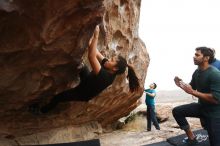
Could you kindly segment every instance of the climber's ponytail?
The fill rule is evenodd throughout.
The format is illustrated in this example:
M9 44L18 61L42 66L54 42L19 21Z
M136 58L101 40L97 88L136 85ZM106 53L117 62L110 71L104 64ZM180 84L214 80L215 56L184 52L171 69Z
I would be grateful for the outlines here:
M127 77L129 81L129 87L131 92L137 91L138 90L140 86L139 79L138 79L136 74L132 66L127 64L128 69L128 73Z
M127 66L128 68L128 73L127 77L129 81L129 87L131 92L137 91L140 86L139 81L139 79L138 79L134 70L132 66L127 64L127 63L126 59L121 56L118 56L117 66L118 70L117 69L116 74L121 74L125 72Z

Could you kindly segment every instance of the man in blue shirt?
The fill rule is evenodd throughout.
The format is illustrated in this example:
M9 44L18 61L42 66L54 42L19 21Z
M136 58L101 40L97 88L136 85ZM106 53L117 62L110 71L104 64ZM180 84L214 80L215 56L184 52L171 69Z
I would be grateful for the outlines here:
M220 70L220 60L219 60L215 58L214 58L212 63L210 64L215 67L219 70ZM215 56L215 50L213 48L212 50Z
M156 95L155 87L156 89L157 85L154 83L151 83L149 87L151 88L147 89L144 90L146 94L146 97L145 102L147 106L147 131L151 131L151 125L153 121L153 124L157 130L161 130L160 129L158 122L156 118L155 109L155 103L154 99Z

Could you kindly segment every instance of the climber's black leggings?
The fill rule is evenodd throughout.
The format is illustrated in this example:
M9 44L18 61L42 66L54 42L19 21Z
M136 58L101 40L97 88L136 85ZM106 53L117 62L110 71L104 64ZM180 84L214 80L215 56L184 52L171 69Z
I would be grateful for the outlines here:
M88 97L86 97L82 95L83 91L81 91L82 89L80 88L80 84L77 87L64 91L54 96L49 103L41 108L41 112L44 113L46 113L57 106L57 104L61 102L76 101L87 101L91 99ZM83 82L89 74L90 73L87 66L85 66L81 69L80 74L80 83Z

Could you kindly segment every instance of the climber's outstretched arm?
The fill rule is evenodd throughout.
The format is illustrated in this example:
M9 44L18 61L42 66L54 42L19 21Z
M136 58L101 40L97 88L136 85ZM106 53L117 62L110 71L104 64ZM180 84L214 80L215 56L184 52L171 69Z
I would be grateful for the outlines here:
M99 58L103 58L101 57L105 58L103 56L99 56L101 55L99 51L97 50L97 46L99 34L99 26L97 25L95 29L94 33L91 39L90 40L88 50L88 57L90 64L92 68L92 71L96 74L98 74L101 68L101 66L99 62Z

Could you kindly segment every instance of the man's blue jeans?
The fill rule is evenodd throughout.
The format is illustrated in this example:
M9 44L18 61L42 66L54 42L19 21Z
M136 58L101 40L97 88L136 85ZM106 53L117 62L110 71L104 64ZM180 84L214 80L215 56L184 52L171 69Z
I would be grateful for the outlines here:
M152 121L154 126L155 126L155 128L159 130L160 128L158 122L156 118L155 110L155 106L153 105L147 105L147 130L151 130Z
M202 114L202 108L201 104L197 103L190 103L192 104L188 104L175 107L172 112L175 119L182 130L186 130L190 128L190 127L187 120L186 121L186 117L192 117L201 118L204 120L206 129L208 132L210 142L210 146L220 146L220 118L216 118L206 117Z

